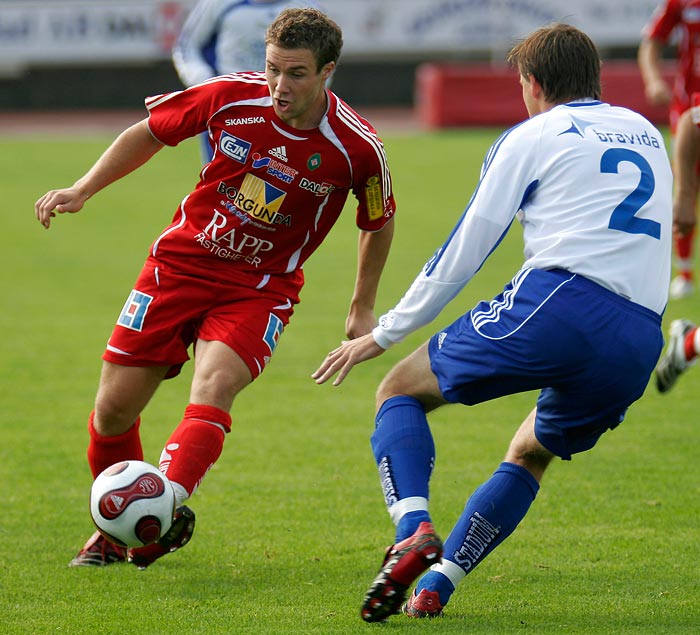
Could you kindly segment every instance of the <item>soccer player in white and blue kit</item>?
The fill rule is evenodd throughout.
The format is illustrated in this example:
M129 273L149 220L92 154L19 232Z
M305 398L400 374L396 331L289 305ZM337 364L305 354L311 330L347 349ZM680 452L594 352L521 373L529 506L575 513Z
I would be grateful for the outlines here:
M638 113L601 102L600 61L591 38L572 26L557 24L536 31L513 48L508 59L519 70L523 96L530 118L502 135L486 154L479 183L452 233L427 264L397 305L382 317L372 334L344 343L329 354L313 376L319 384L338 374L333 383L339 385L354 365L378 355L436 317L477 272L516 218L522 224L525 261L503 292L489 302L481 302L390 370L378 389L376 427L371 440L390 517L396 525L396 538L362 604L361 618L378 622L399 611L410 585L431 565L402 609L412 617L439 616L458 583L516 528L535 498L544 472L554 456L566 460L593 447L603 433L620 425L628 407L642 395L663 347L661 320L666 305L671 266L672 174L661 133ZM536 406L515 433L504 459L493 475L473 493L443 546L428 513L429 481L436 453L426 413L448 403L471 404L539 388Z

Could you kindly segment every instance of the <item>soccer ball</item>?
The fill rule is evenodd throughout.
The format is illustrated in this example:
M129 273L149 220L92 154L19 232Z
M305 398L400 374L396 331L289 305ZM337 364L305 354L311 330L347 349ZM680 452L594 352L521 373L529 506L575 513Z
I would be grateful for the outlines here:
M173 488L167 477L154 466L143 461L129 460L112 465L99 474L92 485L90 499L90 509L92 518L99 531L106 539L120 546L129 548L140 547L156 542L171 526L175 508L175 497Z

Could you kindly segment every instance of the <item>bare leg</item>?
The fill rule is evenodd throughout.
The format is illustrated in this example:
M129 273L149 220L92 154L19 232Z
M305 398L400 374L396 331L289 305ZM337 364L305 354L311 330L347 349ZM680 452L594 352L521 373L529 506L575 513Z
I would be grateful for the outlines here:
M425 343L396 365L386 376L378 388L376 398L377 411L384 402L393 397L401 395L409 396L419 400L428 412L446 403L441 394L437 380L430 366L427 343Z
M195 371L192 383L190 397L190 403L197 404L206 404L228 412L231 408L237 394L252 382L252 376L247 366L237 353L224 343L215 341L198 340L196 345L195 362Z
M511 442L504 461L519 465L528 470L539 483L544 473L554 456L554 455L541 445L537 439L534 432L536 409L533 409L517 431Z
M93 424L96 432L103 436L114 436L124 433L132 426L155 392L166 374L168 367L132 367L119 365L104 361L95 403L95 414Z

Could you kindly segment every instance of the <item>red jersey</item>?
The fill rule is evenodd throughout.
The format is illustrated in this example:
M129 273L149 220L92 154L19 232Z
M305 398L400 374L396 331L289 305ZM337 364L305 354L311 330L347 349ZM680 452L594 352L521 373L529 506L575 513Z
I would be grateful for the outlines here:
M202 169L197 187L184 198L171 223L150 247L152 256L181 270L226 281L238 271L268 276L288 274L302 285L301 267L310 254L319 246L341 213L350 190L357 199L356 226L366 231L380 230L396 211L384 148L373 127L333 93L327 90L328 108L318 128L302 131L288 126L276 116L264 74L247 72L221 76L181 91L146 98L150 130L157 140L171 146L207 130L214 149L213 159Z
M644 31L645 36L666 45L675 29L678 34L678 67L673 88L673 100L671 106L672 117L677 116L690 106L690 94L696 91L700 91L700 0L666 0L654 12Z

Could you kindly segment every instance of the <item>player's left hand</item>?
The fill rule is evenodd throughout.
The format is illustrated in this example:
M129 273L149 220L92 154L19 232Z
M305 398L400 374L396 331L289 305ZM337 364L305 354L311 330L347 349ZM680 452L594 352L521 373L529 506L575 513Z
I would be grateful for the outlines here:
M341 384L354 365L378 356L386 350L379 346L373 337L371 332L361 337L348 341L343 341L340 346L329 353L321 365L312 375L317 384L324 383L337 373L337 376L332 385L336 386Z

